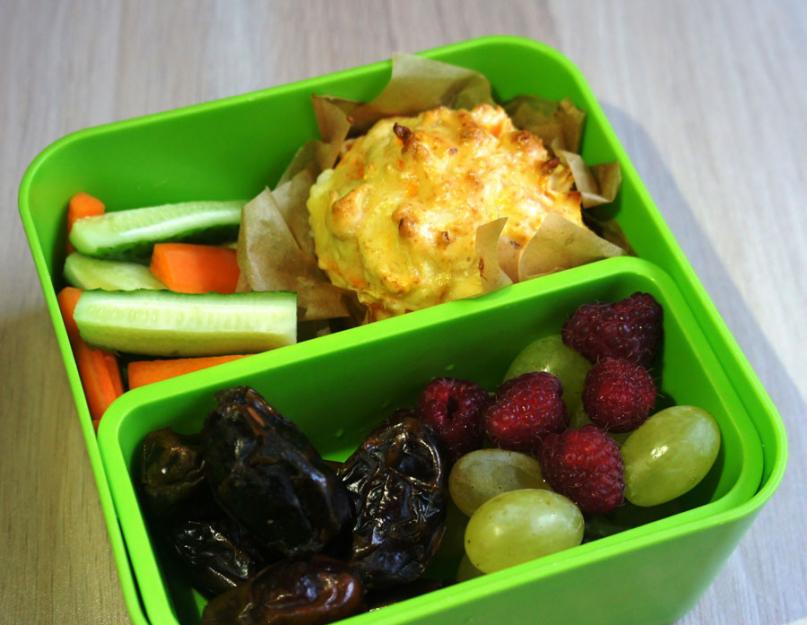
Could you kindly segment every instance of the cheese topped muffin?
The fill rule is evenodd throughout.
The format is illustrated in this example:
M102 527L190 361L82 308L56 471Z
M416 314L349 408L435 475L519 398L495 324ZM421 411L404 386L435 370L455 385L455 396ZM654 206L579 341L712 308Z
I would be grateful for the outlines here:
M506 216L499 247L504 270L513 272L520 251L538 230L544 215L552 211L577 225L582 225L580 195L572 190L573 178L568 168L549 155L539 137L517 128L501 107L484 104L470 110L432 109L414 117L396 117L379 120L366 134L349 143L335 168L323 171L312 188L307 204L319 264L335 285L356 291L359 301L368 307L370 319L379 319L460 298L481 294L484 290L476 238L478 227Z

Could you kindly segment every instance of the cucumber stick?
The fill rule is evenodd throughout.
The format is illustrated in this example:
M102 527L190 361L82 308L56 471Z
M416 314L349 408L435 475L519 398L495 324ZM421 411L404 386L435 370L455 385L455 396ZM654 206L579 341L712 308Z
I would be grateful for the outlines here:
M148 268L140 264L120 261L102 260L89 257L76 253L72 253L65 259L64 272L64 277L70 285L86 290L97 289L112 291L128 291L142 289L165 289L166 287L152 274Z
M116 351L159 356L203 356L260 352L296 342L296 321L297 311L296 294L289 292L258 292L231 294L183 294L166 291L140 291L123 292L88 291L82 294L74 311L74 317L82 337L88 344Z
M241 210L246 202L241 200L229 201L204 201L179 203L111 212L78 220L74 224L69 236L70 241L78 252L88 256L121 260L147 258L154 244L159 242L174 241L219 242L236 239L241 217Z

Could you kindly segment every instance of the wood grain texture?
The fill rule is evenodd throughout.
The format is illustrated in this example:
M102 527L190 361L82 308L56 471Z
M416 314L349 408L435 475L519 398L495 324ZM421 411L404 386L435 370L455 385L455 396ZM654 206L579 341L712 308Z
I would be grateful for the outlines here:
M807 347L807 272L805 200L807 83L803 63L807 55L807 4L799 1L545 2L425 2L192 2L153 0L121 3L0 0L0 399L0 622L19 625L128 623L92 477L59 356L17 214L15 193L25 166L40 149L63 134L88 126L253 90L388 57L393 51L414 51L483 34L510 33L542 40L564 52L582 69L666 219L783 414L789 429L792 459L784 483L699 604L681 623L779 625L807 616L807 535L802 528L807 512L807 436L803 353Z

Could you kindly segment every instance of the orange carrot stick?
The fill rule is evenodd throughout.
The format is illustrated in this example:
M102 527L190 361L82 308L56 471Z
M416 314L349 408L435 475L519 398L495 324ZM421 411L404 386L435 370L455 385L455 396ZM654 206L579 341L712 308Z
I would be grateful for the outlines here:
M154 246L150 268L153 274L167 286L168 290L185 293L203 293L208 292L235 293L239 275L236 252L232 249L205 245L178 243L159 243Z
M74 309L82 293L81 289L73 287L65 287L59 293L57 298L66 328L71 344L75 345L76 341L80 339L79 331L74 318Z
M74 317L74 310L82 293L80 289L66 286L57 296L64 321L74 351L81 380L95 427L112 401L124 393L119 369L115 355L105 350L90 347L81 338Z
M111 403L123 393L123 387L115 356L109 352L91 347L79 339L76 344L76 356L80 376L93 421L99 421Z
M211 357L185 358L165 360L141 361L133 361L128 364L128 377L130 389L160 381L244 357L244 355L226 355Z
M105 210L105 205L98 199L84 192L79 192L72 197L69 202L67 220L67 231L69 235L75 222L82 218L104 214ZM70 253L74 251L72 244L68 240L67 245L67 252Z

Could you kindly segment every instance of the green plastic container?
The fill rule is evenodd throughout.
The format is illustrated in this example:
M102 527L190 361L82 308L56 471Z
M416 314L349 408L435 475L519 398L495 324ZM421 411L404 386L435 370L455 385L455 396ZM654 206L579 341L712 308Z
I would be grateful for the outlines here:
M125 396L103 420L99 442L124 534L148 616L155 623L197 623L200 600L172 569L161 565L141 513L135 486L139 447L147 432L167 426L195 433L214 405L214 391L242 383L256 387L281 412L298 423L325 457L342 460L396 407L413 404L423 386L435 375L449 375L474 380L493 390L501 381L511 360L528 341L560 330L564 320L580 303L620 299L638 290L653 294L666 311L661 394L680 403L702 406L718 419L723 437L722 454L709 476L682 500L683 512L644 526L465 585L452 587L385 610L384 623L444 622L443 602L463 596L463 613L494 617L500 599L487 600L479 592L505 578L506 593L526 592L543 597L543 586L530 586L561 568L586 576L589 565L605 557L621 574L608 580L580 578L597 585L586 593L595 605L619 607L620 587L628 576L636 594L654 598L641 609L642 601L631 602L639 623L663 622L682 605L681 587L665 592L664 604L652 591L658 579L633 573L648 562L645 552L669 532L682 547L699 521L744 503L756 492L762 472L762 456L756 432L680 293L666 274L653 265L636 258L619 258L520 284L508 290L415 313L375 326L367 326L273 352L186 380L179 388L175 382L144 387ZM553 618L541 622L568 623L562 616L580 600L575 591L563 596L553 595ZM533 602L512 602L512 623L523 623L534 610ZM696 577L704 587L712 568L703 569L703 556ZM612 549L621 544L618 558Z
M212 391L239 383L253 384L301 426L324 454L336 458L348 454L363 435L397 403L411 400L425 380L439 374L463 375L494 387L509 360L530 338L556 331L572 307L595 298L613 299L641 289L651 292L662 302L667 316L662 388L679 402L701 405L716 414L724 439L722 454L706 481L684 499L685 512L558 554L422 596L351 621L372 623L668 623L687 611L709 583L781 479L786 461L786 440L780 417L667 229L579 71L557 52L536 42L509 37L488 37L432 50L425 55L475 69L488 76L499 99L530 93L555 98L569 97L588 114L582 152L588 162L620 161L625 181L613 211L640 258L612 259L516 285L480 298L448 304L245 359L127 393L109 409L96 439L54 293L62 284L66 200L78 190L96 194L114 209L193 199L221 199L250 196L275 180L299 145L317 134L309 96L315 92L369 100L389 77L389 61L260 92L79 132L50 145L31 165L20 188L20 211L77 405L129 612L135 624L196 623L200 600L170 567L161 568L136 499L130 474L137 445L149 430L165 425L196 430L212 404Z

